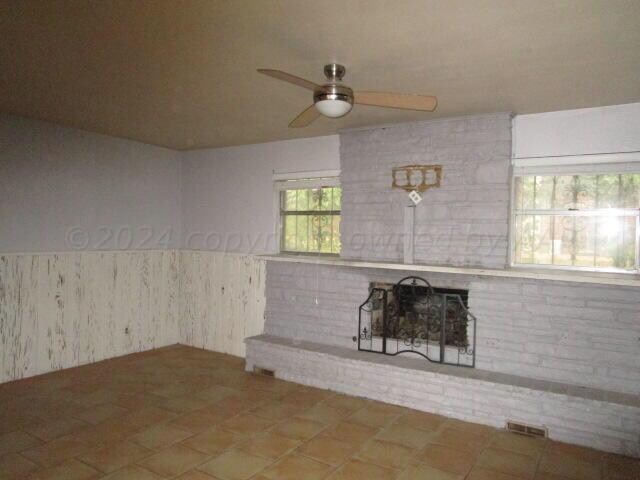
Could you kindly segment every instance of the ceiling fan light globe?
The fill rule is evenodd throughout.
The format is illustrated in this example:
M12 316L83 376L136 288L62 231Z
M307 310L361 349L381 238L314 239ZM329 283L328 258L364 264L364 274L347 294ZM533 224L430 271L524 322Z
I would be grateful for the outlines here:
M335 99L328 99L324 100L320 100L315 103L317 110L323 115L327 117L334 118L338 118L343 116L350 112L352 108L352 103L343 100Z

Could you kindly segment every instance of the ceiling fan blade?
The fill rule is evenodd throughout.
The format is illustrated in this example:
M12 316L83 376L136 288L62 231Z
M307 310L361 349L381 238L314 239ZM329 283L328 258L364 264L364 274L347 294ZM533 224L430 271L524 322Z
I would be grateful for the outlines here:
M296 117L289 125L290 128L296 128L308 126L320 116L320 112L315 108L315 105L311 105Z
M272 77L281 80L288 82L293 84L313 91L319 89L320 86L310 81L304 79L279 70L267 69L257 69L258 72Z
M434 111L437 105L437 98L432 96L409 94L405 94L382 92L363 91L354 93L354 102L358 104L383 107L424 111Z

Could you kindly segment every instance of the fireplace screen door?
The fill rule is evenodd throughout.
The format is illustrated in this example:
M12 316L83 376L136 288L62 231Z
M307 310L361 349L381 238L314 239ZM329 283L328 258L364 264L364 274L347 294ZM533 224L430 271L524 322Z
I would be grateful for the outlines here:
M454 290L435 289L423 278L410 276L403 279L395 285L381 284L372 284L369 296L359 309L359 332L356 338L359 350L392 355L407 353L417 354L432 362L460 366L475 367L476 320L467 307L466 297Z

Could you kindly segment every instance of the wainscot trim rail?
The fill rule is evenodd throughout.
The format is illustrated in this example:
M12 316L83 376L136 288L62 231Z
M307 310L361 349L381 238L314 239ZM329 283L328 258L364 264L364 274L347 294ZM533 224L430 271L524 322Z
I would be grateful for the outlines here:
M640 276L633 274L622 274L618 275L586 273L571 271L553 272L528 269L494 269L432 265L374 262L341 259L333 257L298 255L275 254L271 255L258 255L257 258L270 261L326 265L372 269L401 270L399 271L448 273L466 275L499 277L520 278L538 280L547 280L564 282L622 286L631 287L640 287Z

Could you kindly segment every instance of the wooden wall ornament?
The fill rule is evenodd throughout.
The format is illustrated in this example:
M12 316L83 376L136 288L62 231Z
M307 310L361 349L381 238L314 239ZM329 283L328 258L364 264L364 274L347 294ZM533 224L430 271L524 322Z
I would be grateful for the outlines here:
M392 188L398 188L403 189L408 192L415 190L421 193L430 188L436 188L440 186L442 175L442 165L407 165L409 166L396 167L392 168Z

